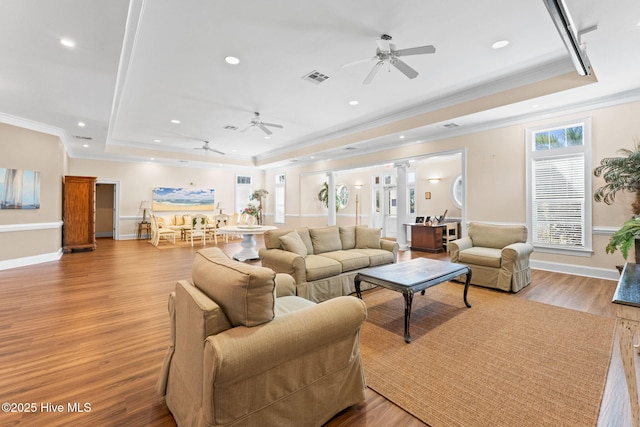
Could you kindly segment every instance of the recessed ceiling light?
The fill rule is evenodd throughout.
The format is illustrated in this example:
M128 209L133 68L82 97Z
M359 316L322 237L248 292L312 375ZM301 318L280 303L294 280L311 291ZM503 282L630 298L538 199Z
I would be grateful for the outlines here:
M75 47L75 41L74 41L71 39L65 38L60 39L60 41L61 44L66 47Z
M354 106L359 104L359 101L355 100L351 100L350 102L349 100L349 105Z
M225 60L228 64L235 65L239 64L240 60L236 57L232 56L228 56L224 58L226 59Z
M265 136L264 139L271 139L271 137L269 136Z
M159 139L154 139L153 141L154 143L158 143L162 141Z
M90 146L87 144L83 144L84 149L85 148L88 148Z
M491 45L492 49L500 49L506 47L509 43L509 41L507 40L499 40L501 41L497 41Z
M406 137L404 135L400 135L399 137L400 139L404 139Z
M83 122L79 122L76 124L80 127L84 127L87 125Z
M540 106L539 104L538 104L534 104L530 107L534 109L541 107Z
M176 124L180 124L181 122L181 121L176 119L172 119L171 122L172 123Z

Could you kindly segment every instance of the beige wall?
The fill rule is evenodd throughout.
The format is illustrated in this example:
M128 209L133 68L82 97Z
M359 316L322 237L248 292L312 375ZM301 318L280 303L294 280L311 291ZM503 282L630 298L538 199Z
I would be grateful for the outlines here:
M0 123L0 167L39 171L41 175L40 200L41 204L40 209L28 210L0 210L0 268L4 265L3 261L34 257L45 261L59 256L61 247L62 189L62 178L66 164L66 157L63 145L58 137L6 124Z
M286 227L327 224L326 210L317 200L317 194L326 177L325 171L337 170L336 183L349 185L353 202L337 215L338 225L355 223L354 183L362 183L361 198L363 217L370 203L370 170L357 168L456 151L464 152L467 179L465 213L467 221L480 221L522 224L526 222L525 132L528 127L553 124L576 118L590 117L592 125L592 167L596 166L601 158L615 155L619 148L633 146L633 140L640 135L640 103L636 102L520 124L452 138L409 145L351 158L263 172L251 169L245 172L254 177L255 188L265 187L271 193L266 200L266 212L272 215L275 175L286 173ZM223 202L229 212L234 206L235 171L230 169L211 169L170 166L153 163L127 163L74 159L67 159L57 137L0 124L0 166L39 170L43 173L42 210L27 212L0 212L0 225L28 224L60 220L61 177L68 167L68 174L97 176L99 181L117 182L119 187L119 238L135 236L137 223L141 218L140 201L150 199L153 186L186 187L216 188L216 199ZM593 203L594 255L586 257L534 253L533 260L544 269L554 265L576 267L586 274L597 274L598 270L614 271L614 266L624 262L620 254L608 255L603 251L610 234L630 216L629 197L621 194L613 206ZM58 250L60 246L60 234L47 231L0 232L2 248L7 248L7 243L17 241L19 248L0 249L0 261L17 255L26 256ZM443 193L448 195L454 168L443 172L442 181L436 185L422 180L436 173L431 165L427 171L419 169L418 194L418 211L429 215L441 213L443 206L435 204ZM432 191L432 203L424 200L424 191ZM601 179L593 178L593 189L602 184ZM449 215L456 216L455 210L449 209ZM273 221L269 214L266 222Z

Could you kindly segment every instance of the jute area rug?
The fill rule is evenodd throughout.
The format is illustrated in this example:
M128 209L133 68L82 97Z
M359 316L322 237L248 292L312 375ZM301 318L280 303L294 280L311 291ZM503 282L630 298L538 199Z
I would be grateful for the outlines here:
M448 282L427 290L424 296L418 294L414 296L410 330L413 342L405 344L403 337L404 301L401 293L383 289L364 292L363 297L368 309L368 318L361 331L361 351L368 386L430 426L498 427L551 426L596 426L612 350L615 323L614 319L520 299L510 294L474 287L469 290L470 309L465 307L462 296L463 285Z

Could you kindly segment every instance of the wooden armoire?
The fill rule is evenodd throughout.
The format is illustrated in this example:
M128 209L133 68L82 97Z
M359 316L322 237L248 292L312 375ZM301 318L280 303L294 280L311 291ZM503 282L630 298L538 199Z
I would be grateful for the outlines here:
M70 176L65 176L63 183L63 251L68 253L74 250L92 250L96 249L95 227L96 203L96 177Z

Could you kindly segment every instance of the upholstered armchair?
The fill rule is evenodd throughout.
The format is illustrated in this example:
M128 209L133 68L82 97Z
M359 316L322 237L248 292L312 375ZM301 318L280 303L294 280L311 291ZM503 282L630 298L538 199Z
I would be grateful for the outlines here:
M471 284L508 291L517 292L531 283L531 276L529 258L533 250L533 246L527 242L528 229L524 226L512 226L487 224L472 222L468 228L468 237L449 242L451 261L467 265L472 269Z
M320 426L342 410L365 399L365 383L359 349L359 331L367 315L363 301L351 296L340 297L318 304L296 296L292 276L274 273L271 269L234 261L217 248L202 249L196 254L192 270L192 281L180 280L169 299L169 309L171 320L171 342L157 387L179 426L237 426L241 425L268 426Z

